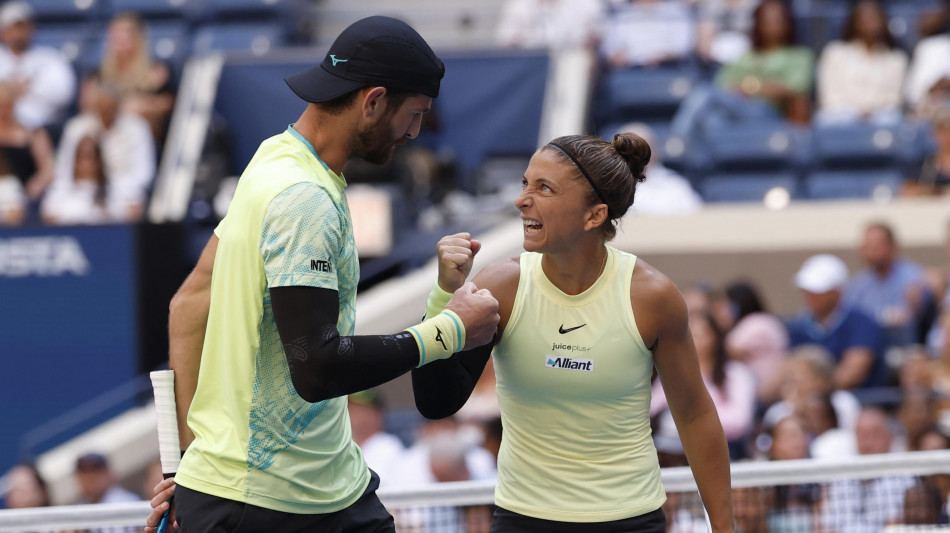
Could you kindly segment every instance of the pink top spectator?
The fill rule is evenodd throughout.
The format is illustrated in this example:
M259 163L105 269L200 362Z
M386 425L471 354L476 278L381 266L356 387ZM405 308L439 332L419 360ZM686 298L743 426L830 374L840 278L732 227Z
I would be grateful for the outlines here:
M716 387L708 377L704 375L704 382L716 407L726 437L729 441L740 439L748 435L752 428L754 420L755 390L755 378L751 370L744 364L734 361L728 361L725 366L726 377L723 387ZM668 407L667 399L659 379L653 385L650 412L651 417Z
M756 392L761 399L765 391L771 389L776 379L787 352L788 336L785 326L777 317L767 313L753 313L741 319L727 335L725 340L726 348L730 358L744 362L754 374L756 381Z

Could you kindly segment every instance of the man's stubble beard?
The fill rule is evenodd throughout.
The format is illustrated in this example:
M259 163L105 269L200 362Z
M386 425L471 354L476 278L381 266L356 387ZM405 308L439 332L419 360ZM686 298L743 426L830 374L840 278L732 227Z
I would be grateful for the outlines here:
M391 159L396 145L402 139L391 139L391 121L393 114L388 109L384 116L378 121L366 129L357 133L355 144L352 154L361 158L372 164L381 165L388 163Z

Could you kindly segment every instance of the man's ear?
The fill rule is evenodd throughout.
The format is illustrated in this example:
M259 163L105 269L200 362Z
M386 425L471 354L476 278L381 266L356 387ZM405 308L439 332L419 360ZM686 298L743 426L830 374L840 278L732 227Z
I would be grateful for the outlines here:
M375 87L368 87L363 89L361 112L364 118L371 118L385 110L386 104L385 98L387 91L385 87L377 86Z

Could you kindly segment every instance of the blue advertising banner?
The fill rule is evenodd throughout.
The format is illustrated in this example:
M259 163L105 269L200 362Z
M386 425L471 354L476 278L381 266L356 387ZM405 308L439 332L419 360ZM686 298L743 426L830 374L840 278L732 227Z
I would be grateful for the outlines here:
M137 372L138 331L135 226L99 226L92 227L0 229L0 362L0 405L4 406L4 430L0 432L0 473L4 472L18 459L22 435L77 405L133 378Z

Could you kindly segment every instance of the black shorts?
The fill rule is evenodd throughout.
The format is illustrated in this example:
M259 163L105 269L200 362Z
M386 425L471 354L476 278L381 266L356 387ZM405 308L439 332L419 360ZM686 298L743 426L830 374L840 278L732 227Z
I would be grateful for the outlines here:
M393 518L380 502L375 492L379 485L379 477L371 470L371 481L360 499L347 508L334 513L324 514L297 514L281 512L198 492L179 485L175 491L175 506L177 519L183 533L248 533L257 532L292 533L296 532L305 533L395 533Z
M634 517L606 522L584 523L560 522L530 517L497 507L494 513L494 518L490 533L573 533L577 532L590 533L664 533L666 529L666 519L662 509Z

